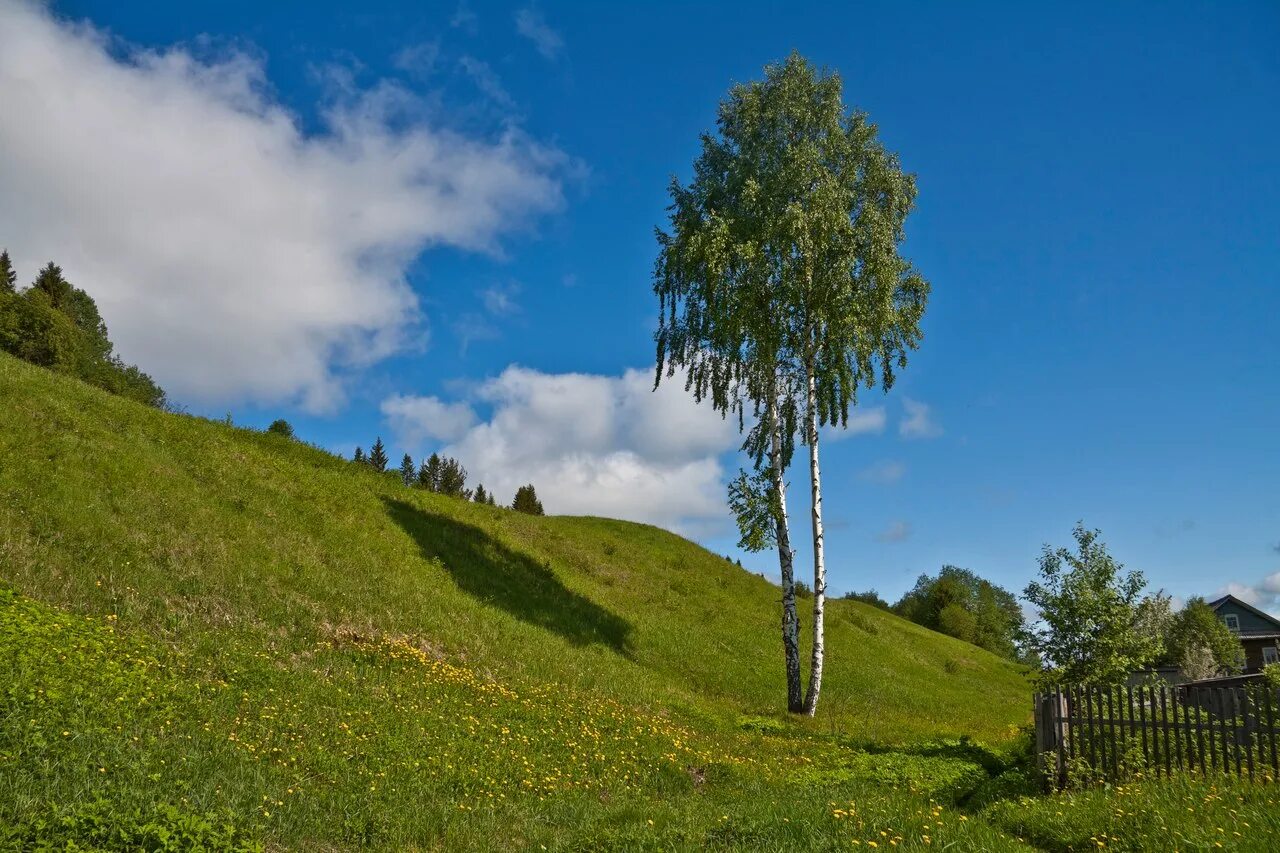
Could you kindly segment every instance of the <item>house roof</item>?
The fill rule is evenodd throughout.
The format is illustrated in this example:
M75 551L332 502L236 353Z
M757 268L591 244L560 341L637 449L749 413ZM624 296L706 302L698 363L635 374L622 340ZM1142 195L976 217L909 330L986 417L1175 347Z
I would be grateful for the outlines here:
M1231 603L1252 614L1264 620L1275 627L1275 631L1252 631L1246 633L1250 636L1272 636L1280 633L1280 620L1232 595L1228 594L1208 603L1215 612L1224 604ZM1240 636L1245 636L1246 632L1242 632Z

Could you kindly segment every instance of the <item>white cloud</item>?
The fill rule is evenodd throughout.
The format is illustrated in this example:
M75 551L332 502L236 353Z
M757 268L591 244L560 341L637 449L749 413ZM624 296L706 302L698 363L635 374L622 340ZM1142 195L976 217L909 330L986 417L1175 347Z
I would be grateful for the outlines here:
M943 435L943 429L933 418L928 404L904 398L903 403L905 414L899 425L899 432L901 436L908 438L935 438Z
M510 128L492 139L466 135L428 121L407 92L385 82L364 91L348 89L325 105L320 133L309 134L271 94L261 59L237 52L207 61L180 47L156 52L120 44L92 27L58 21L39 5L0 0L0 233L26 278L47 259L57 259L71 279L97 299L123 357L152 373L178 399L193 402L299 402L312 409L331 408L342 399L344 376L405 346L420 316L417 298L405 280L406 270L422 250L436 245L495 252L500 235L562 205L561 173L566 157Z
M913 531L912 525L909 522L901 520L897 520L892 522L880 533L876 537L878 541L889 543L899 543L907 540L912 535Z
M459 61L459 66L472 81L478 90L500 107L510 108L514 105L514 101L503 85L496 72L487 63L470 56L463 56Z
M477 422L477 416L470 406L463 402L447 403L433 396L397 395L383 399L380 410L402 445L416 448L430 440L451 441L461 438Z
M520 289L519 283L512 282L505 285L493 285L483 290L481 294L482 301L486 311L493 315L504 316L520 312L520 305L515 301Z
M441 48L439 41L430 41L407 46L398 51L393 58L393 65L400 70L420 79L424 79L430 76L435 70L440 56Z
M547 24L541 11L532 5L517 11L515 18L518 33L533 42L538 52L546 59L554 60L562 49L564 44L562 36Z
M465 32L471 35L475 35L478 30L478 17L465 0L457 6L450 20L450 26L454 28L461 29Z
M652 373L630 369L622 375L550 374L513 365L472 391L471 400L492 410L489 419L475 424L441 449L466 465L472 482L481 482L506 501L522 483L533 482L549 512L560 514L588 514L636 520L693 533L720 530L727 519L720 454L739 444L736 425L721 418L708 405L697 405L677 382L652 391ZM420 454L424 448L406 440L405 444Z
M1230 582L1219 588L1218 595L1230 594L1260 609L1276 614L1280 614L1280 570L1264 578L1256 584L1245 584L1237 582Z
M883 484L892 484L898 482L904 476L906 468L904 464L898 461L890 460L885 460L867 467L857 474L859 478L868 482Z
M855 408L850 414L847 426L842 428L837 425L830 425L822 430L822 438L831 441L837 441L846 438L864 434L878 434L883 432L887 423L887 415L884 407L873 407L869 408Z

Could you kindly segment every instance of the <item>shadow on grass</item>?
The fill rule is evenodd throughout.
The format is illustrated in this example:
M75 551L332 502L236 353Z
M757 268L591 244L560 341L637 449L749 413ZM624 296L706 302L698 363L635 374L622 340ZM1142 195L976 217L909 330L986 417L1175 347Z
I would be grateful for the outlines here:
M583 596L565 587L546 566L497 542L481 529L392 498L383 498L390 516L415 542L425 558L439 560L461 589L481 601L503 609L520 620L557 633L576 645L604 644L627 656L631 626L627 621Z

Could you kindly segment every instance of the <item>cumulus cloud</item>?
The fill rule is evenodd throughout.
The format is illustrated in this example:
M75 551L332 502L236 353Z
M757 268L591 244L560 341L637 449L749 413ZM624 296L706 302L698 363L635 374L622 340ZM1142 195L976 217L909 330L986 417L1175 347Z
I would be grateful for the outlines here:
M470 406L464 402L447 403L433 396L396 395L384 399L381 404L381 413L402 444L416 448L429 440L452 441L462 437L477 422L477 416Z
M903 463L893 460L885 460L867 467L858 473L858 477L864 481L881 484L892 484L898 482L904 476L906 468Z
M723 487L724 473L718 457L738 444L737 429L706 406L698 406L679 384L665 384L653 392L651 372L630 369L620 376L581 374L550 374L514 365L472 390L469 403L489 408L491 415L448 440L442 452L459 458L476 481L505 498L526 482L533 482L549 513L607 516L647 522L693 534L721 530L727 519ZM403 444L421 453L424 448L412 440L432 427L426 422L415 432L411 417L388 421ZM434 398L394 398L397 413L405 412L404 400L431 400L436 407L447 405ZM438 408L419 408L426 421L437 420Z
M1280 570L1264 578L1256 584L1245 584L1237 582L1230 582L1219 588L1218 595L1230 594L1258 608L1280 616Z
M904 410L904 416L899 425L899 434L906 438L935 438L942 435L943 431L941 427L933 418L929 405L922 402L904 398L903 402Z
M532 42L539 53L548 60L554 60L563 48L564 43L561 35L547 24L541 11L532 5L518 10L515 17L517 32Z
M897 520L892 522L882 531L876 537L878 541L889 543L898 543L906 541L912 535L913 531L912 525L909 522L901 520Z
M421 313L405 271L423 250L434 245L495 252L501 235L561 206L564 155L509 127L490 137L467 135L427 118L405 91L385 82L364 90L346 89L322 107L322 130L311 134L272 96L261 58L240 51L204 59L182 46L154 52L119 43L88 24L70 24L27 2L0 2L0 235L27 276L51 258L97 299L123 358L150 371L175 397L193 402L298 402L312 409L331 408L341 400L345 376L406 346Z

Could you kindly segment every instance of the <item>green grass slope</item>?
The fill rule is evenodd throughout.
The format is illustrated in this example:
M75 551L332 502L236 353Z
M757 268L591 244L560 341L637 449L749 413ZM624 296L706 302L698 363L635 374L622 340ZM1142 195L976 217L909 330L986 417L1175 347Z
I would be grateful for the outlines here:
M291 440L144 408L0 355L0 583L0 720L0 816L18 850L59 834L90 847L232 847L261 840L286 847L742 847L823 849L909 834L968 839L988 850L1015 843L981 822L939 820L933 810L976 784L974 762L919 741L963 735L998 744L1027 720L1027 685L1015 666L858 602L831 602L824 707L811 723L781 719L777 588L688 541L653 527L596 518L537 518L426 494ZM855 818L836 798L866 795Z

